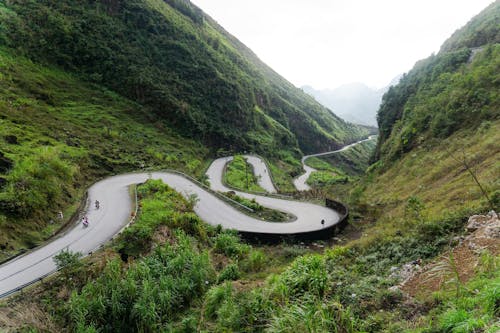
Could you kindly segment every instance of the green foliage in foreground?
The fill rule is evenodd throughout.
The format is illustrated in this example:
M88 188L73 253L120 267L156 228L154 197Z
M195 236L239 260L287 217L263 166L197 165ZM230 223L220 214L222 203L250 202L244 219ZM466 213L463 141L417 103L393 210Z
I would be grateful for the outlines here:
M156 331L165 323L171 322L190 302L199 297L206 291L209 285L215 278L215 273L210 263L208 252L198 250L192 239L180 231L175 233L176 241L174 245L167 244L157 247L153 253L142 260L129 266L127 270L123 270L120 260L116 259L108 264L105 270L97 280L86 285L80 293L73 293L69 303L69 314L73 322L72 326L77 330L84 330L94 329L109 332L138 331Z
M262 252L242 243L236 233L221 230L202 223L192 211L192 204L160 180L149 180L139 187L141 210L138 219L117 241L115 245L124 260L123 254L128 255L126 264L118 257L106 263L105 268L96 279L73 291L68 303L55 305L64 308L64 321L72 329L79 332L92 332L96 331L111 332L149 332L162 330L191 331L196 329L196 319L191 320L190 307L196 308L207 290L215 283L236 279L243 273L256 272L263 268L266 260ZM215 255L226 263L216 266L211 258Z
M259 186L257 182L258 181L253 171L253 167L246 161L244 157L240 155L236 155L231 162L228 163L224 177L227 184L238 189L246 191L265 192L265 190Z
M435 295L436 301L440 303L436 308L432 309L425 319L427 323L424 327L417 330L410 330L410 332L444 332L463 333L483 331L489 333L499 332L500 326L498 319L500 315L500 258L492 256L489 252L484 252L479 266L477 267L478 275L466 284L460 284L461 292L458 296L451 290L441 291Z
M425 260L433 258L448 244L453 234L461 230L464 222L459 213L444 220L432 221L414 225L412 231L406 230L400 235L372 238L369 243L359 242L349 246L329 249L322 255L307 255L297 258L283 273L269 276L264 286L250 290L238 290L229 284L213 286L206 295L203 327L208 331L273 332L307 331L316 332L368 332L389 331L400 332L414 325L404 319L408 311L415 311L415 305L408 304L401 292L387 289L399 282L391 273L394 266L398 267L419 258ZM434 318L431 325L441 331L454 328L453 332L473 332L459 329L468 325L477 329L494 326L500 296L498 288L498 267L486 259L479 269L483 271L480 282L470 282L467 286L468 293L463 293L461 299L454 299L454 292L441 294L442 305L436 307L429 313L422 309L417 310L419 315ZM467 310L472 313L461 317ZM476 288L482 282L484 287Z

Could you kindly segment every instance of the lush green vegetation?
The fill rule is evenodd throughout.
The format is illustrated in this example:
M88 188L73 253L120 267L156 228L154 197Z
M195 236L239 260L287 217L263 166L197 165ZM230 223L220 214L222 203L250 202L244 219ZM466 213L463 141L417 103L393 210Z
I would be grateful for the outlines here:
M377 142L375 139L363 142L344 151L334 154L320 157L318 158L329 165L334 166L336 170L340 170L350 176L359 176L364 174L369 165L374 153ZM326 170L321 166L319 166L318 170ZM315 166L311 165L308 158L307 164L316 168Z
M367 131L343 122L261 63L254 54L189 2L181 0L87 1L33 1L0 1L0 261L36 245L58 231L77 209L77 204L88 184L105 175L145 168L175 168L199 177L208 159L222 150L229 152L248 150L259 151L281 166L278 179L284 188L290 189L292 164L280 160L284 157L296 163L301 151L314 151L352 141ZM58 211L64 212L65 220L57 219Z
M224 180L228 185L233 187L244 191L265 192L263 188L258 185L258 180L254 173L252 165L247 162L245 158L241 155L235 155L232 161L227 164L226 171L224 174Z
M137 0L123 2L103 0L97 1L52 0L34 1L17 0L0 3L1 26L0 39L2 43L36 61L60 66L132 99L147 108L152 117L166 121L182 135L197 139L209 146L237 151L252 150L268 156L274 155L277 147L292 151L298 155L297 148L310 152L335 148L344 143L352 142L366 133L365 129L346 123L278 75L263 63L249 50L188 1Z
M53 330L60 330L64 327L77 332L116 331L142 332L164 330L178 332L205 330L213 331L211 310L216 311L224 297L219 291L233 289L231 281L242 279L242 286L246 283L252 284L260 280L308 250L292 246L281 246L259 249L243 243L235 233L210 226L200 221L192 212L193 200L187 200L159 180L150 180L138 187L141 208L135 223L102 252L78 262L76 254L62 252L57 258L58 265L63 268L60 275L45 285L43 294L30 300L43 305L43 316L54 320ZM37 325L30 326L31 319L24 318L20 324L25 329L39 330ZM11 307L0 307L0 312ZM265 253L273 253L272 258Z
M83 285L82 290L75 290L67 303L54 305L65 311L64 319L71 328L77 331L157 331L163 329L174 329L178 331L189 331L196 330L197 317L190 314L189 309L192 305L199 306L197 299L203 296L212 285L236 279L244 272L249 272L261 269L265 258L261 252L239 242L239 238L230 232L222 232L201 222L192 211L192 204L159 180L151 180L138 188L141 200L141 210L137 221L117 240L115 247L121 256L108 261L96 279ZM129 264L122 262L125 257ZM215 259L221 263L216 266Z
M498 259L486 253L484 256L492 264L490 265L485 262L478 268L480 272L477 277L465 284L459 286L461 291L458 296L454 290L448 290L435 294L436 303L440 301L441 305L431 311L425 319L427 323L422 330L412 330L415 332L472 332L482 330L488 333L498 332L500 328L498 321L499 309L498 303L500 299L500 263Z
M379 161L370 167L363 178L350 177L356 183L328 185L322 191L349 204L352 225L348 228L353 238L340 246L327 244L323 253L318 246L314 252L301 245L256 248L241 242L235 233L206 225L191 211L194 200L188 201L159 181L150 181L139 188L142 208L137 222L115 242L113 247L78 264L70 254L59 257L66 266L61 275L43 285L48 291L29 298L28 307L39 300L44 311L39 316L53 319L59 326L52 331L61 331L63 327L82 332L125 330L129 331L284 332L497 332L500 298L498 256L483 249L476 268L466 282L454 275L457 266L470 263L449 261L449 266L434 266L443 283L437 294L428 292L411 297L392 287L401 281L393 273L405 264L421 259L424 264L441 260L439 256L463 233L468 216L491 209L490 201L498 207L500 200L500 183L498 99L498 46L486 46L471 60L468 51L458 46L421 63L387 94L379 114L381 133L378 149ZM79 139L77 147L51 137L65 131L52 129L48 134L26 120L16 106L10 108L21 122L5 114L2 122L10 124L1 142L1 164L15 168L22 160L16 153L29 155L22 176L39 185L38 174L48 181L63 182L58 175L33 165L40 161L37 151L53 157L54 168L84 183L90 165L103 162L89 151L90 140ZM69 82L81 84L82 94L77 100L98 106L107 101L117 118L129 116L139 129L150 119L136 116L142 108L102 89L97 92L72 78ZM287 184L289 176L301 169L293 150L275 150L281 161L271 160L271 167L279 184ZM327 173L350 169L336 162L327 163L312 158L310 163ZM170 163L160 149L153 148L151 157L145 163L157 166ZM201 25L197 12L176 1L170 1L191 21ZM96 121L95 128L75 127L80 123L65 121L83 132L107 134L101 122ZM193 148L193 155L177 155L179 166L193 165L197 151ZM3 173L8 182L2 191L6 203L15 193L10 189L10 173ZM54 146L46 151L36 141L40 134ZM56 107L57 114L79 117L63 107ZM44 108L21 104L35 116ZM113 160L111 172L130 167ZM136 143L131 141L122 156L131 156ZM15 88L30 86L28 80L21 84L14 80L10 85ZM366 161L369 146L356 153ZM36 206L50 195L26 202ZM497 16L499 6L496 1L489 10ZM0 308L0 314L17 306L9 304ZM164 137L150 129L160 144ZM40 326L27 327L21 317L22 328L35 330ZM41 69L28 62L22 63L29 68ZM110 128L110 140L119 133ZM471 174L482 184L486 197ZM0 217L0 226L5 226L7 219ZM47 75L63 73L50 69ZM20 143L13 144L12 132ZM70 198L54 196L62 202ZM58 83L57 76L47 85ZM0 102L9 105L10 98ZM116 126L125 126L119 119Z
M63 222L57 218L58 211L63 211L67 219L76 209L75 204L82 195L82 187L102 176L148 167L157 168L177 168L198 177L209 151L192 141L184 139L171 131L165 122L153 117L139 105L97 86L82 81L57 69L37 65L22 57L15 57L5 49L0 49L0 153L1 157L0 178L0 261L22 248L30 248L57 230Z
M500 43L500 37L498 34L498 21L500 14L498 7L498 3L492 3L492 4L475 17L462 28L457 30L441 47L441 52L445 52L459 49L464 47L473 48L481 47L486 44Z
M266 221L273 222L285 222L290 221L293 217L283 212L268 208L261 205L253 199L248 199L237 195L233 192L225 192L224 195L233 200L253 210L252 212L243 208L242 210L244 213L249 215Z
M308 158L305 162L308 166L315 168L320 171L313 172L307 180L307 184L314 188L321 188L326 194L333 185L346 184L354 179L353 177L363 176L368 166L376 145L376 140L370 140L361 143L344 151L325 156Z
M339 175L331 172L322 171L312 172L306 183L314 188L318 187L322 187L339 183L346 183L350 180L347 176L343 175Z
M413 69L385 94L378 115L380 134L376 156L384 161L390 161L432 139L443 139L461 129L476 129L500 118L498 71L500 66L500 47L498 43L499 28L497 23L500 11L500 4L496 1L465 27L457 32L444 46L441 52L417 63ZM482 48L475 54L470 50L472 46Z

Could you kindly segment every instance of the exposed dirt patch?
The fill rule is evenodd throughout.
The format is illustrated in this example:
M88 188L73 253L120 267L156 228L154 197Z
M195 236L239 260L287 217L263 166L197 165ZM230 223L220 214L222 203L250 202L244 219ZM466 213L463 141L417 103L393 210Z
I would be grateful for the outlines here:
M38 301L33 301L41 298L44 288L40 287L29 292L30 297L22 296L11 298L3 303L0 303L0 332L19 332L29 328L35 328L40 332L63 332L62 328L52 321L50 316L48 316L42 305Z
M481 256L485 251L489 252L492 256L496 256L500 255L500 220L495 212L491 212L487 215L478 215L470 217L467 229L474 232L463 239L458 239L459 243L455 248L431 263L425 266L401 284L400 289L404 292L413 297L420 295L426 295L439 290L444 287L444 284L458 277L462 284L474 277L477 271Z
M235 288L238 292L242 292L250 290L255 290L253 289L259 288L265 285L265 281L263 280L240 280L236 281L233 281L232 284L233 288Z

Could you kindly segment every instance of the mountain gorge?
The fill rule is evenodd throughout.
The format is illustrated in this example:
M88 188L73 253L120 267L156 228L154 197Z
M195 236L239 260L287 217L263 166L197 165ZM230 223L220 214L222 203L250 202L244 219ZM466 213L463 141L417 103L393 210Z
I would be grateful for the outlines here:
M350 122L370 126L377 126L376 114L381 102L383 94L388 90L386 88L380 89L373 89L361 83L352 83L343 85L334 89L317 90L309 86L301 87L304 91L312 96L319 102L331 110L340 117Z
M17 332L393 332L497 333L500 328L500 227L496 213L500 208L500 0L496 1L445 41L440 52L420 61L383 95L376 117L380 136L332 156L307 159L309 165L321 171L309 192L294 191L292 178L302 171L301 154L333 149L367 135L367 129L344 121L262 63L256 55L188 0L38 0L0 0L0 261L33 248L60 231L64 224L57 215L80 217L78 204L90 183L110 175L143 170L145 182L126 190L124 196L136 194L137 210L126 216L135 221L105 246L85 257L63 250L54 261L61 270L13 297L0 301L0 331ZM265 171L289 200L319 203L329 198L345 203L349 209L348 226L329 241L301 242L291 237L273 245L246 242L234 231L205 223L194 211L200 197L183 195L150 174L167 168L181 170L207 184L212 180L205 172L215 156L255 151L266 158ZM251 176L252 165L238 155L224 172L234 187L258 189L259 176ZM225 194L255 209L254 215L261 219L263 206L232 191ZM472 221L492 221L467 236L467 220L476 214ZM323 221L315 217L312 223L323 232ZM106 205L93 209L95 216L106 212Z
M20 250L32 247L58 230L59 223L50 224L59 209L71 217L77 207L72 205L81 198L85 186L104 175L146 168L175 168L200 178L207 163L214 155L235 152L254 151L279 162L282 175L276 179L287 179L300 168L298 160L302 153L334 149L368 134L365 129L343 121L261 62L255 54L191 3L185 0L79 1L39 1L9 0L0 2L0 132L0 150L2 166L0 170L0 260Z

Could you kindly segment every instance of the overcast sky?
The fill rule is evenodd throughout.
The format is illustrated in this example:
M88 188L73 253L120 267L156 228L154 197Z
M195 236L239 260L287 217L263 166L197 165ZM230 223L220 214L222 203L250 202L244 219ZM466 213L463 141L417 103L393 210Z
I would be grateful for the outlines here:
M227 30L248 46L265 62L280 74L299 87L307 84L317 88L334 88L342 84L354 82L362 82L374 87L384 87L397 75L408 71L417 60L424 58L439 50L440 45L457 29L461 27L493 1L489 0L224 0L192 0Z

